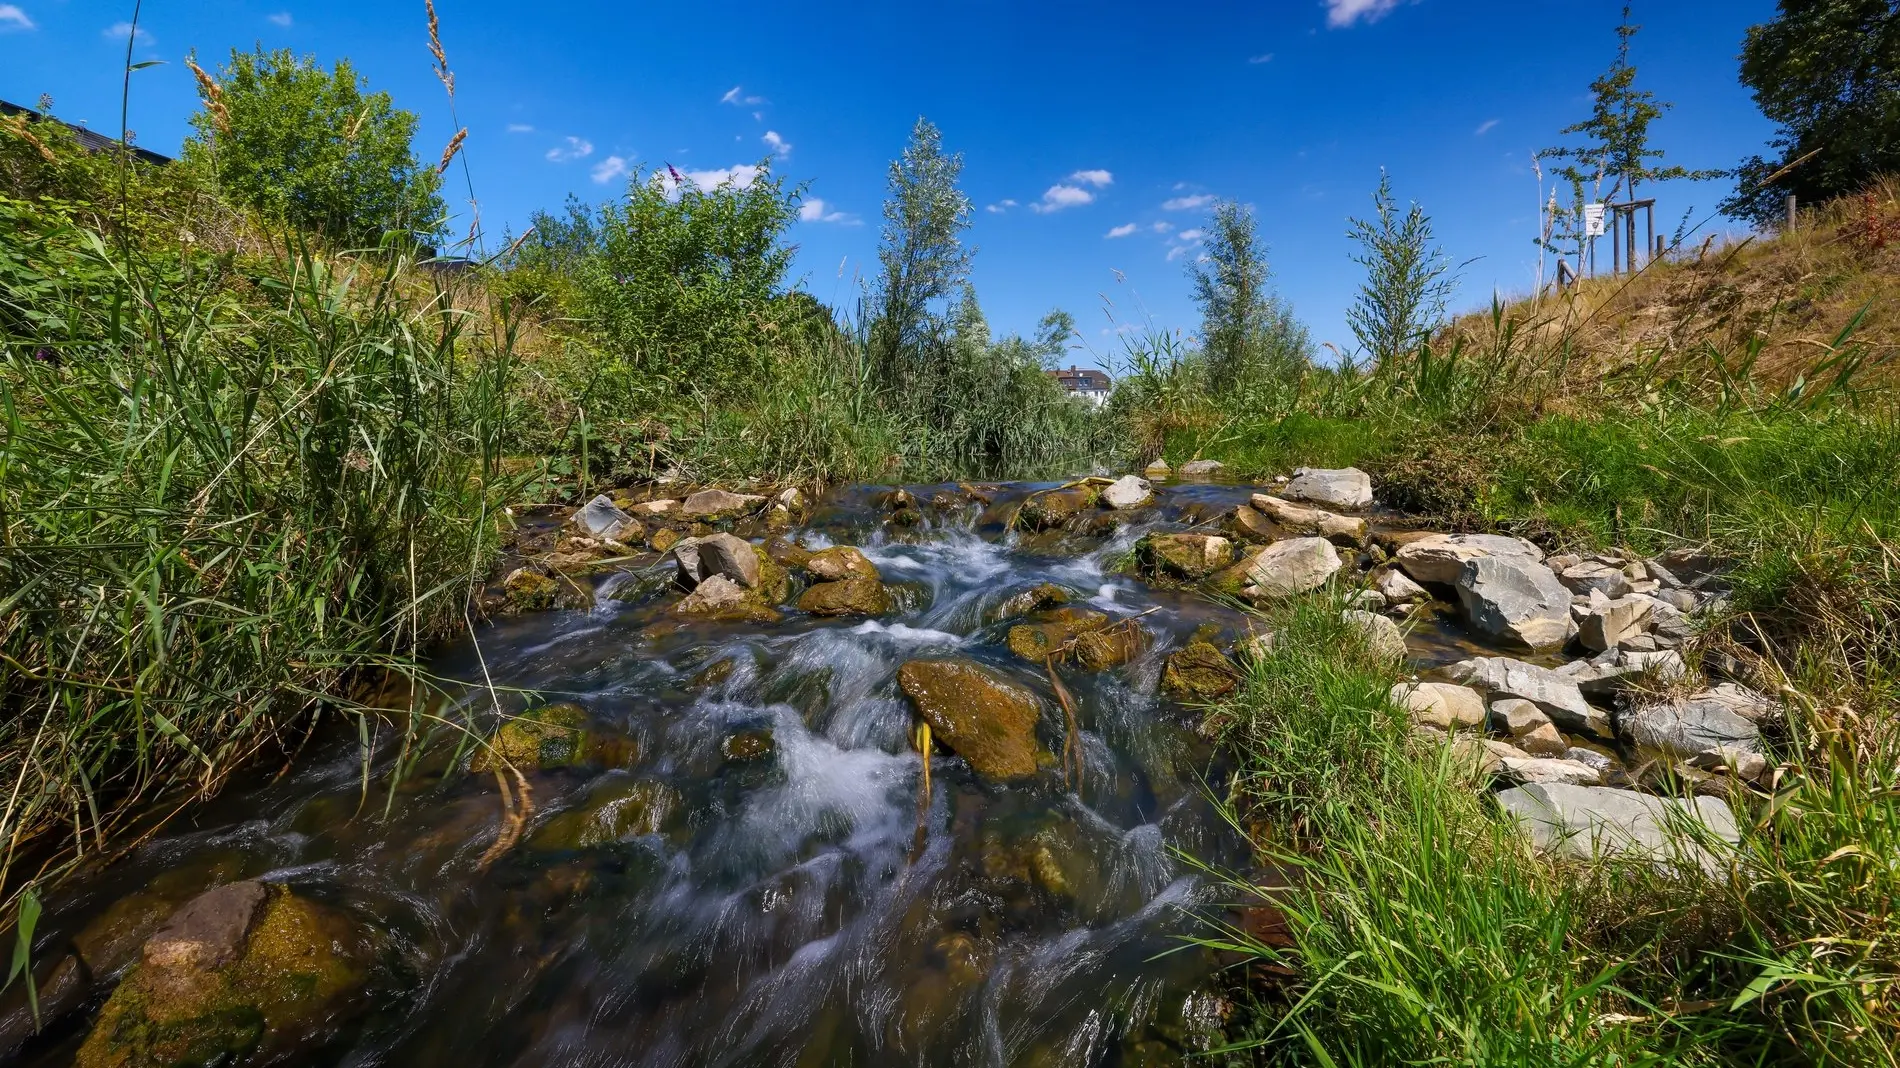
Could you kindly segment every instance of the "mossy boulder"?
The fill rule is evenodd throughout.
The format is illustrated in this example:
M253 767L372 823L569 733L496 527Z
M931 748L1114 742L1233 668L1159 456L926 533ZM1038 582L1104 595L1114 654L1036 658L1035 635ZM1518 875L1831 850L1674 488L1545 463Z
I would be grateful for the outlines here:
M623 766L637 761L637 748L630 739L592 730L586 711L576 704L563 702L532 709L504 722L492 735L487 746L477 751L469 764L472 772L484 772L506 763L522 771L559 768L583 763Z
M1055 584L1045 583L1012 595L1000 604L992 615L993 620L1000 621L1027 616L1039 611L1067 604L1071 596L1069 590Z
M273 1060L332 1026L341 1002L364 985L376 948L372 935L343 912L296 895L283 886L244 881L210 890L180 908L142 947L140 960L106 1003L74 1060L77 1068L151 1068Z
M755 728L736 732L725 737L721 744L721 754L729 763L749 763L768 759L776 753L776 744L774 736L769 729Z
M760 590L750 589L722 575L714 575L707 578L673 608L674 614L703 622L733 622L774 623L782 620L782 615L767 604L765 596Z
M1017 656L1039 665L1052 655L1066 655L1065 648L1081 635L1106 627L1109 623L1109 616L1092 610L1065 607L1041 614L1033 622L1012 627L1007 636L1007 645Z
M1096 505L1102 492L1099 486L1085 482L1033 494L1024 501L1017 515L1017 523L1027 529L1039 531L1057 529Z
M1216 700L1230 695L1238 688L1241 678L1239 670L1216 646L1204 641L1194 641L1167 658L1161 680L1163 689L1181 699Z
M661 527L652 531L648 538L648 546L653 552L664 553L670 551L682 540L682 534L676 529L668 527Z
M672 787L660 782L642 780L618 784L597 792L583 806L555 814L529 837L530 850L559 852L608 845L663 832L681 808L680 796Z
M774 536L767 539L763 546L763 554L782 568L788 570L804 570L815 554L788 538L781 536Z
M504 579L503 589L507 607L515 612L536 612L553 610L556 606L560 591L559 583L554 578L524 567L515 570Z
M799 609L812 615L824 617L874 617L883 615L891 611L891 599L883 585L877 578L854 577L841 580L821 582L810 587L802 594L797 603Z
M1176 533L1151 535L1142 539L1136 546L1137 565L1144 574L1159 578L1200 580L1232 564L1235 555L1233 542L1227 538L1214 535Z
M850 546L836 546L811 555L804 565L804 569L818 582L832 582L853 579L881 580L881 576L875 565L858 549Z
M1074 658L1081 666L1090 671L1103 671L1126 664L1140 654L1146 643L1145 633L1135 623L1127 622L1080 635L1075 641Z
M942 744L965 759L977 774L996 780L1022 779L1036 774L1039 766L1036 726L1040 718L1040 705L1033 693L972 662L960 660L919 660L906 663L898 670L898 684Z

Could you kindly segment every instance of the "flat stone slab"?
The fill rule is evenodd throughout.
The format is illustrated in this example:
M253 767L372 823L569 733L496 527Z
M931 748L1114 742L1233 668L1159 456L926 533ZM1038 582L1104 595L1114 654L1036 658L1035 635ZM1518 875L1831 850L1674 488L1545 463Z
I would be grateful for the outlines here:
M1453 678L1475 688L1492 699L1515 698L1532 702L1560 728L1566 731L1588 733L1606 738L1612 736L1609 713L1589 705L1574 679L1554 671L1509 658L1486 657L1460 662L1447 670Z
M1450 585L1457 582L1467 561L1486 556L1515 557L1541 562L1545 553L1534 544L1522 539L1496 535L1437 534L1411 540L1401 547L1394 558L1399 566L1417 582Z
M1338 469L1300 468L1284 489L1286 497L1344 508L1366 508L1373 503L1372 481L1367 473L1356 468Z
M1660 797L1625 790L1554 783L1536 783L1501 791L1495 798L1507 817L1519 821L1539 849L1586 859L1619 856L1645 858L1661 862L1686 860L1713 874L1722 867L1719 854L1695 838L1695 831L1732 846L1740 842L1739 828L1726 802L1702 795L1690 800Z
M1639 747L1657 750L1676 757L1690 757L1716 750L1729 749L1758 754L1763 748L1759 730L1755 723L1739 715L1719 698L1698 697L1671 702L1642 706L1624 715L1620 725L1631 742Z

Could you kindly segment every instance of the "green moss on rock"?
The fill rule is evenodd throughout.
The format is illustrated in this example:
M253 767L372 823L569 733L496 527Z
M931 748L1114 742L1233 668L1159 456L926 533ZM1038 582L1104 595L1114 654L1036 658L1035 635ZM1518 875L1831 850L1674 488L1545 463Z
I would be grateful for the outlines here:
M1190 699L1215 700L1230 695L1239 687L1240 673L1233 663L1213 645L1205 641L1195 641L1167 658L1161 681L1164 689L1178 697Z
M503 723L491 737L488 746L477 751L470 765L471 771L482 772L505 763L522 770L546 769L571 765L582 761L590 741L587 713L576 703L559 703L530 710Z
M891 600L882 583L876 578L855 577L837 581L822 582L808 588L801 596L797 604L800 610L821 617L881 616L891 611Z

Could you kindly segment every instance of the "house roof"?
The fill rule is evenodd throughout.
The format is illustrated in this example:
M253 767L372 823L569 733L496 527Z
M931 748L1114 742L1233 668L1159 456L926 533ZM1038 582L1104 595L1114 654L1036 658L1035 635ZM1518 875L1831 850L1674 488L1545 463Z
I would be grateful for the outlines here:
M1073 391L1109 391L1112 387L1112 381L1106 373L1095 369L1083 369L1072 367L1066 370L1057 369L1047 372L1053 377L1066 389Z
M98 153L116 147L119 141L98 132L41 114L38 110L0 100L0 115L7 116L23 115L29 122L54 121L71 131L82 148L91 153ZM134 145L132 149L133 154L142 161L154 165L164 165L173 162L172 158Z

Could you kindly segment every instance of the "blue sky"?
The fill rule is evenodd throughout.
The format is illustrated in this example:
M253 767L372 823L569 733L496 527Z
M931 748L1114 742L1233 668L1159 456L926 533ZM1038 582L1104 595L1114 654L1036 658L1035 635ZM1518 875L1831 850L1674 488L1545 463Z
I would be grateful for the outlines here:
M801 283L822 300L848 306L874 261L886 169L918 115L928 116L967 160L964 185L975 204L976 287L997 331L1028 331L1051 306L1072 311L1089 346L1075 362L1113 356L1117 326L1194 327L1186 270L1211 197L1254 205L1282 293L1320 341L1351 348L1344 317L1359 277L1344 232L1386 166L1401 198L1421 201L1461 271L1460 307L1532 286L1538 190L1529 155L1587 112L1587 83L1612 59L1620 0L1281 0L1183 5L992 2L651 4L440 0L439 9L483 225L492 236L572 194L607 200L639 163L708 175L771 160L779 172L808 187L807 218L794 229ZM134 56L168 63L135 73L129 124L146 148L175 150L197 101L182 57L195 48L205 65L255 43L353 61L370 82L422 117L417 154L431 160L458 127L429 62L422 2L151 0L145 5ZM1677 106L1653 130L1672 163L1723 168L1761 147L1771 132L1735 76L1744 29L1773 15L1773 0L1647 0L1636 4L1640 82ZM47 92L61 117L115 131L131 2L0 0L0 97L29 105ZM1729 189L1720 182L1659 189L1659 229L1693 207L1699 220ZM457 171L450 194L466 199Z

